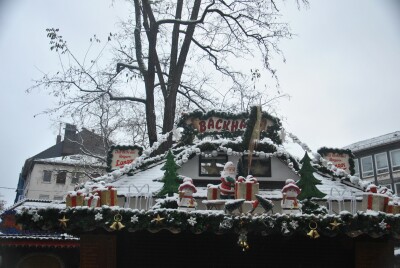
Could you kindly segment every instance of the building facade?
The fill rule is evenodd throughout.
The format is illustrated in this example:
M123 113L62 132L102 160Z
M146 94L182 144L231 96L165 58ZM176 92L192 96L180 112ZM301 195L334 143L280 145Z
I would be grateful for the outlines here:
M52 200L64 200L65 196L68 191L72 191L77 184L81 183L105 173L105 165L97 162L96 159L83 155L70 155L72 156L67 156L45 159L37 159L33 161L33 166L31 170L27 175L23 190L23 194L21 197L29 199Z
M350 149L355 156L355 175L358 176L365 181L368 181L380 185L385 186L393 190L393 193L400 194L400 130L392 133L387 134L370 139L362 141L346 146L345 149Z
M83 153L88 153L105 158L108 149L101 137L97 134L84 128L79 132L75 125L65 124L64 139L59 134L56 140L56 144L26 160L19 177L16 197L15 202L25 198L49 200L63 200L67 191L73 190L75 184L83 182L91 178L104 174L106 169L105 162L101 163L98 158L85 155Z

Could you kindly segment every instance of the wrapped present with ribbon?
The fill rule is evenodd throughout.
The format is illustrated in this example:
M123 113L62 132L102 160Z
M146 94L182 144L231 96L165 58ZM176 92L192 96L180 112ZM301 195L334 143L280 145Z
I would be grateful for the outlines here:
M70 191L67 193L66 200L66 205L67 207L71 207L82 206L84 202L85 193L81 191Z
M395 214L399 214L400 212L400 204L397 200L395 201L391 200L393 201L389 201L387 206L386 208L386 212L388 213Z
M100 201L101 205L116 206L117 204L117 190L111 186L108 186L104 187L100 187L95 189L95 193L97 193L100 197Z
M207 186L207 200L215 200L220 199L220 190L218 186L219 185L215 185L209 184Z
M100 197L98 194L89 194L89 196L86 196L84 199L84 205L90 207L99 207L101 206Z
M363 197L362 208L364 211L369 210L386 212L386 210L388 206L389 201L389 197L387 195L381 194L369 193L365 193Z
M259 184L256 178L251 176L248 176L245 180L243 177L239 177L239 178L235 184L235 199L244 199L247 201L257 200L256 199L255 195L259 193Z

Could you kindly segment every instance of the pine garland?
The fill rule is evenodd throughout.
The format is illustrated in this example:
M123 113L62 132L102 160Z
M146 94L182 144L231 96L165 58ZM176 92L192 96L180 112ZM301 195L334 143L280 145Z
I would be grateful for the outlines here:
M79 207L63 209L52 208L32 209L22 211L16 214L17 223L22 225L23 229L32 232L39 230L46 230L50 232L66 232L70 234L77 234L97 230L113 231L110 227L116 214L121 214L121 223L127 227L117 232L131 232L148 230L152 231L169 230L175 232L192 232L197 234L205 232L222 233L239 233L244 230L250 233L261 235L283 235L287 236L294 235L306 236L310 229L310 223L317 226L317 230L321 236L331 237L345 234L353 237L363 234L371 235L373 238L389 235L396 239L400 239L400 216L379 212L373 213L358 212L357 214L343 213L339 215L319 215L307 214L299 215L265 214L257 215L243 214L239 216L231 215L216 211L201 211L187 212L174 209L157 209L147 211L104 206L100 208ZM59 218L64 217L69 220L66 227L60 226ZM37 215L38 221L32 220L33 215ZM339 224L335 227L331 224L335 222ZM158 215L161 221L156 220ZM96 219L96 215L102 215Z

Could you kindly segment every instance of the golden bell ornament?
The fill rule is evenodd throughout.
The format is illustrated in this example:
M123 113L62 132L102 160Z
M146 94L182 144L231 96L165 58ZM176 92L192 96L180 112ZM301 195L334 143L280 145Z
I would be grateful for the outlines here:
M313 221L312 220L309 224L309 228L312 229L306 234L311 238L316 239L320 237L320 236L317 230L316 231L317 227L317 223Z
M124 227L126 226L121 223L122 217L120 214L116 214L114 217L114 221L109 228L113 230L120 230L124 228L126 228Z
M311 229L313 230L309 230L311 231L306 234L311 238L315 239L320 237L319 233L314 229Z

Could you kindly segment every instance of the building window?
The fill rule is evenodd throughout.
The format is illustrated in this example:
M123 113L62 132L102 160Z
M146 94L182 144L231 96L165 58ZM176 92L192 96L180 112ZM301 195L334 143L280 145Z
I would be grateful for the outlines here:
M63 200L63 196L55 195L53 199L54 200L58 201L62 201Z
M58 172L56 179L56 183L59 184L65 184L66 180L66 176L67 172L65 171L62 171Z
M397 195L400 194L400 183L395 183L394 186L395 186L395 190Z
M41 180L45 183L51 183L52 171L46 170L44 170L43 173L43 180Z
M39 197L39 199L44 200L49 200L49 195L40 194Z
M376 171L378 175L381 174L389 172L387 156L387 154L385 151L384 153L380 153L375 155L375 157Z
M226 155L221 155L206 157L200 155L199 158L199 176L219 177L220 176L225 164L228 160Z
M390 152L390 153L392 168L393 171L400 171L400 148L399 150L395 150Z
M365 177L369 177L374 175L373 167L372 156L367 156L369 157L365 157L361 158L361 159L362 177L365 178Z
M359 176L360 174L359 165L359 161L358 159L354 159L354 169L355 171L354 176Z
M271 177L271 158L263 158L255 157L253 156L250 170L250 174L255 177ZM241 173L246 176L248 175L248 164L249 159L247 155L242 157L242 163L241 168L242 170L238 172Z
M82 173L80 172L73 172L72 175L71 180L71 184L76 184L80 182L80 178L82 177Z

